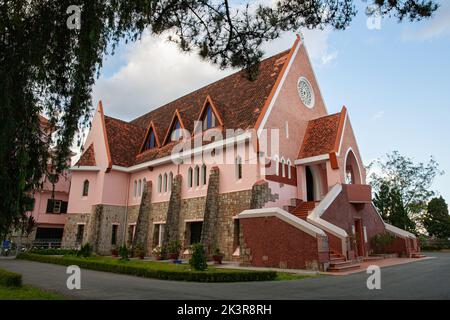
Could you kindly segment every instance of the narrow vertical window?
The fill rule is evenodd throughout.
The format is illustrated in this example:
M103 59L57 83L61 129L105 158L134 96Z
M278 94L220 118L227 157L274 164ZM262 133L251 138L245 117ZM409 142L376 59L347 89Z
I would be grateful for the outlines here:
M172 187L173 179L173 174L171 171L169 174L168 186L168 190L171 191Z
M138 181L134 180L134 187L133 191L134 189L133 194L135 198L137 195L137 182Z
M291 179L291 163L290 159L288 159L287 164L288 174L288 178Z
M236 170L236 179L238 180L242 179L242 159L239 155L236 159L235 163L236 167L235 172Z
M281 167L282 173L282 177L286 177L286 174L285 161L283 157L281 160Z
M162 177L161 173L158 177L158 192L161 193L162 191Z
M199 186L200 181L199 176L200 174L198 164L195 168L195 174L194 178L195 186Z
M202 120L203 122L203 130L208 130L206 129L214 128L216 125L216 119L212 109L210 105L208 105L206 109Z
M188 187L191 188L192 188L193 184L193 169L190 167L188 170Z
M163 180L164 192L167 192L167 173L165 173L164 176Z
M207 181L207 168L205 164L203 164L202 167L202 184L205 185L206 185Z
M114 224L113 226L112 224L112 230L111 243L112 245L116 245L117 243L117 239L118 225Z
M142 183L141 179L139 179L138 184L138 195L140 198L141 194Z
M89 181L87 180L85 180L83 184L83 189L82 196L84 197L88 196L89 190Z

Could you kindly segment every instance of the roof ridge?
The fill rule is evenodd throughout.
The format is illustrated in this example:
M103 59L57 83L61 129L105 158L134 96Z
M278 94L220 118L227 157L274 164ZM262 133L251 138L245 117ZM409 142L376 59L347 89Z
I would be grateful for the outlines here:
M200 91L221 81L223 81L233 76L235 76L241 73L245 72L245 69L241 69L231 74L217 80L209 83L199 88L189 92L173 100L171 100L161 105L160 105L156 108L145 113L129 121L131 122L128 123L132 123L137 120L165 106L175 102L188 96ZM270 59L272 59L283 54L285 54L289 53L290 49L287 49L264 59L260 61L260 64Z

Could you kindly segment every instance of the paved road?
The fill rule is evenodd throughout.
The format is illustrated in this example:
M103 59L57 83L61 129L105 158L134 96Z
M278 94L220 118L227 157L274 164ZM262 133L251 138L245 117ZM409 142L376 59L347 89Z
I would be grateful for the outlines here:
M437 258L382 269L382 290L368 290L366 286L367 274L361 273L345 276L326 276L295 281L287 281L211 284L167 281L148 279L88 270L82 270L82 290L69 291L66 287L66 278L65 267L48 264L17 260L8 260L0 259L0 268L6 269L21 273L25 283L51 290L79 299L422 299L450 299L450 253L431 253L426 255Z

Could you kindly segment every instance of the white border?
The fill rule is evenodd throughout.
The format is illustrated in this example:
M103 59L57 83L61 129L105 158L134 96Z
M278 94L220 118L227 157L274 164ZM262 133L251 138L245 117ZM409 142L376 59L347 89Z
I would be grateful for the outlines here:
M297 91L301 101L303 105L309 109L313 109L315 105L315 93L313 88L311 84L307 78L303 76L300 76L297 82ZM312 100L310 105L307 105L302 99L301 94L299 89L299 85L302 80L306 82L309 87L311 92Z

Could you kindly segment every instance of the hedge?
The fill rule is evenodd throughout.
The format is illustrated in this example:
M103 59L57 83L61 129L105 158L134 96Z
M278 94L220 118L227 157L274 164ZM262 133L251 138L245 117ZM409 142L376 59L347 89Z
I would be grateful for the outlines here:
M22 284L22 276L23 275L12 272L6 270L0 269L0 285L8 287L20 287Z
M31 253L41 255L76 255L78 251L79 250L71 249L58 249L54 248L44 249L34 248L29 251L29 253Z
M110 264L98 261L78 259L71 257L54 257L46 255L40 255L28 253L23 253L17 256L17 259L31 260L32 261L57 264L67 266L72 265L76 265L81 268L107 272L131 275L148 278L179 281L208 282L231 282L254 281L268 281L275 280L277 273L274 271L230 271L220 270L220 272L209 272L181 270L177 271L169 270L158 270L147 268L128 265Z

